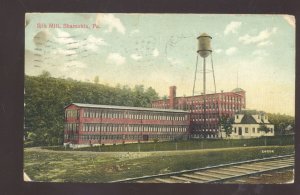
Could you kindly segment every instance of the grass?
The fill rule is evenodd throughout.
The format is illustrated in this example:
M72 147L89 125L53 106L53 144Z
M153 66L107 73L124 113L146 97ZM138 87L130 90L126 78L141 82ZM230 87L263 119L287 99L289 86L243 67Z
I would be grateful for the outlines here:
M180 141L174 142L176 141L160 142L156 143L152 142L148 143L135 143L114 145L96 146L74 149L66 149L62 146L55 146L43 147L44 149L57 150L67 150L90 151L113 152L134 152L159 151L182 150L206 149L213 148L228 148L232 147L255 146L265 146L286 145L290 145L294 144L294 137L289 135L290 136L278 136L266 137L247 139L199 139L184 141Z
M172 151L158 152L97 152L75 151L55 151L33 148L27 148L24 152L24 169L31 179L38 181L65 182L107 182L126 178L170 172L196 168L252 159L260 158L277 155L289 154L294 152L294 145L287 146L267 146L255 147L225 148L201 150ZM262 150L269 150L274 151L271 153L263 153Z

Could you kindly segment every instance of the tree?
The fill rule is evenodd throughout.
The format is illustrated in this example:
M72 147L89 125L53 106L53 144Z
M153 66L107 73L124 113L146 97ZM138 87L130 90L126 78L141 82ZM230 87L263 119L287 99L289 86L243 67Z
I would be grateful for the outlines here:
M46 78L52 77L51 76L50 72L43 70L41 74L38 76Z
M233 129L232 124L234 123L234 119L233 118L228 116L228 115L224 116L221 116L219 124L221 127L221 129L223 129L226 135L226 137L230 137L230 135L232 132L232 127Z
M268 128L265 124L263 120L262 123L260 125L258 129L259 131L263 131L263 132L267 133L271 131L270 128Z
M287 126L291 125L293 128L295 125L295 117L283 114L276 114L268 113L269 122L274 125L274 128L275 134L284 134L285 131L284 130Z
M151 107L152 100L153 101L159 99L158 93L151 87L149 87L145 92L146 99L147 101L147 105L145 106L150 107Z
M278 127L278 131L280 134L281 135L285 134L285 129L287 126L284 122L280 122L282 123L279 123Z
M95 76L94 81L94 83L98 84L99 82L99 76Z
M164 109L166 109L167 100L167 98L168 100L167 95L164 95L162 98L164 103L163 106L164 104Z
M53 145L62 144L64 133L64 107L71 103L77 102L79 103L112 105L131 106L149 106L152 100L158 97L156 91L149 87L145 92L143 86L138 86L133 90L127 86L123 86L111 87L107 85L83 82L74 80L51 77L50 73L46 72L39 76L29 76L25 75L25 92L24 97L25 105L24 110L27 142L32 142L31 146Z

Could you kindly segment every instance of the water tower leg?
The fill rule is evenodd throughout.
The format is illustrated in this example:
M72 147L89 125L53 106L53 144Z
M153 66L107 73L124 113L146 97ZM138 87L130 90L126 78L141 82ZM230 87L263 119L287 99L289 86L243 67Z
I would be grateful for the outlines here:
M203 92L204 108L204 116L203 114L204 118L204 128L206 131L206 58L203 58Z

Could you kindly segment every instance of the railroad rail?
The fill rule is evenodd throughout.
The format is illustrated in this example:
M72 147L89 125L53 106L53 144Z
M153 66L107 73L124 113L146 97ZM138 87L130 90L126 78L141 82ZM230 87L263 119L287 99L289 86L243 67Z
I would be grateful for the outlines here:
M152 175L140 177L130 178L119 180L109 182L111 183L135 183L133 182L142 183L221 183L227 181L238 179L244 177L263 174L269 172L280 170L288 169L294 167L294 154L288 154L290 155L277 156L259 159L250 160L231 163L213 166L189 170L185 170L177 172L174 172L163 174Z

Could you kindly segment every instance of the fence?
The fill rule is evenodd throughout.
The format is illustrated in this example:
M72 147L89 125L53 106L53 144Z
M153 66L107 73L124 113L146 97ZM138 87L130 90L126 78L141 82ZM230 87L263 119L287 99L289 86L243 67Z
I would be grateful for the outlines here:
M282 135L280 136L265 137L246 139L197 139L185 141L175 141L163 142L137 143L123 144L113 145L109 145L95 146L83 148L76 149L74 150L89 151L113 152L116 151L132 152L155 151L180 150L208 149L213 148L222 148L237 147L260 146L275 146L294 145L294 135ZM62 147L57 147L56 149L52 147L47 147L47 149L62 150Z

